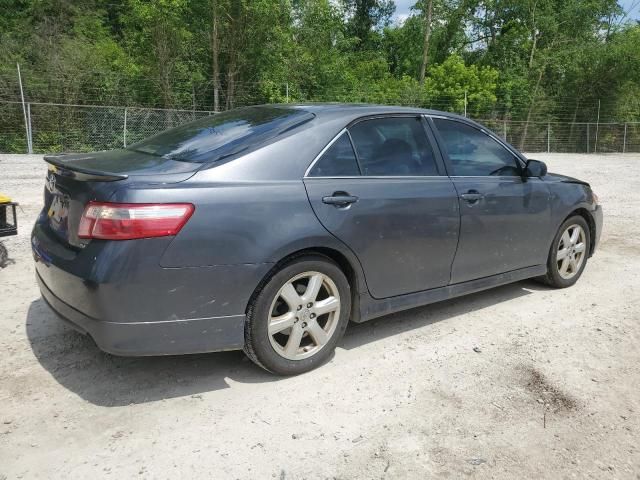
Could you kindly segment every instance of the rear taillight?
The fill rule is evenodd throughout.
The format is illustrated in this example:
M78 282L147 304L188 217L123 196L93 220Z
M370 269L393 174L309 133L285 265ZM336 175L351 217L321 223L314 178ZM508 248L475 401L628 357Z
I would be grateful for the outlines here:
M78 238L87 238L113 240L123 240L176 235L186 223L193 213L195 209L194 205L186 203L174 204L146 204L90 202L86 207L81 219L78 231Z

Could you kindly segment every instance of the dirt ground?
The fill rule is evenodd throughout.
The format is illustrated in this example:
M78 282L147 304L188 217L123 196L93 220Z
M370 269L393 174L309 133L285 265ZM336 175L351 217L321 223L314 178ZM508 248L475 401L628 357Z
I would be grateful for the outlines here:
M0 480L19 478L239 478L243 479L356 478L466 478L640 478L640 155L534 155L548 163L551 171L573 175L591 182L605 209L605 227L600 247L576 287L552 291L531 280L351 326L330 363L306 375L281 379L261 371L238 352L163 358L118 358L101 353L90 340L62 325L40 298L35 282L29 243L30 228L41 206L45 169L40 156L0 155L0 191L20 202L20 236L4 240L14 262L0 272Z

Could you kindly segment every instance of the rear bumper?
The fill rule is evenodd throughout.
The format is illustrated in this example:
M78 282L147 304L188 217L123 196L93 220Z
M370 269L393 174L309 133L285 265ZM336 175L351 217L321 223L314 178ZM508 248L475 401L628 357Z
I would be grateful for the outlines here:
M56 314L73 328L90 336L101 350L115 355L132 356L171 355L241 349L244 341L244 315L238 315L181 320L171 320L155 322L134 322L120 323L98 320L88 316L59 299L45 283L40 274L35 273L43 298Z
M84 249L74 249L63 244L48 229L46 219L37 221L32 233L32 246L38 283L43 297L56 313L78 330L91 336L102 350L116 355L135 356L183 354L241 349L244 342L245 311L253 291L270 268L272 264L213 265L200 267L164 268L159 265L160 257L173 238L166 237L114 242L92 240Z

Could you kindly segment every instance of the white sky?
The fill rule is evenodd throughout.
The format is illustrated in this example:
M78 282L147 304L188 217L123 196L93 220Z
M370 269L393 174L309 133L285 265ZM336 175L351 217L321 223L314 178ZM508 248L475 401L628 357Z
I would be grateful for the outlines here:
M398 21L402 21L409 16L411 6L415 4L417 0L395 0L396 10L394 18ZM640 0L619 0L619 4L627 11L631 10L629 14L629 18L632 19L640 20Z

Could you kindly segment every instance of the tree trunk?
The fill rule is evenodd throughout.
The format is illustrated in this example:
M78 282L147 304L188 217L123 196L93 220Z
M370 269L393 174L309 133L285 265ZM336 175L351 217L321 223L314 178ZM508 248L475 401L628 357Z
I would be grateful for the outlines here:
M219 21L217 7L217 0L212 0L212 30L211 37L212 59L213 92L214 98L214 111L218 113L220 106L220 79L219 56L220 47L219 43Z
M529 68L530 70L533 66L534 62L534 57L536 49L537 43L537 33L535 29L534 28L533 35L532 47L531 49L529 63Z
M425 22L424 29L425 27L424 37L423 52L421 65L419 79L420 85L423 85L425 80L426 71L428 64L428 57L430 41L431 31L432 18L433 0L427 0L427 10L425 13Z
M536 100L538 90L542 79L545 66L542 66L534 89L530 106L528 110L527 116L520 141L519 148L522 151L524 147L526 140L528 129L530 123L532 112L534 108Z
M158 22L153 31L153 45L158 72L158 80L164 107L167 111L165 113L165 128L173 127L171 115L169 109L173 108L172 75L173 66L175 61L175 53L173 49L170 30L164 22Z
M234 108L235 83L236 69L236 65L235 58L232 58L229 65L227 75L227 79L226 104L225 106L227 110Z
M230 24L227 35L228 41L226 48L228 54L227 71L226 76L227 80L225 104L227 109L232 109L235 105L235 95L240 63L240 56L244 35L244 27L245 23L246 7L242 2L232 2L231 13L228 17Z
M537 0L533 3L533 6L531 13L532 42L532 46L530 54L529 65L529 69L533 68L535 52L536 51L538 34L536 26L536 16Z

